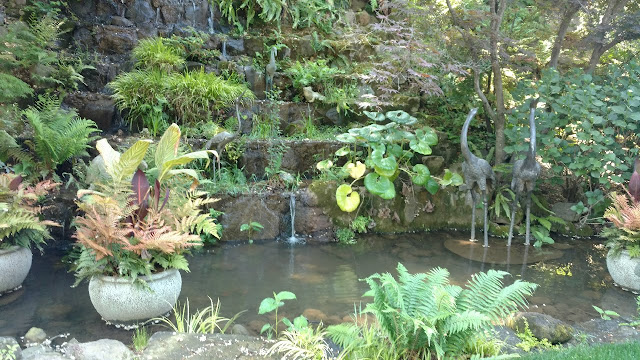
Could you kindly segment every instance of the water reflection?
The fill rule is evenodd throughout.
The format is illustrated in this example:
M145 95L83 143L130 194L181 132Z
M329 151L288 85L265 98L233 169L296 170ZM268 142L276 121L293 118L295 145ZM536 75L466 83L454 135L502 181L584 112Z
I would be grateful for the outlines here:
M436 232L420 234L366 236L353 246L327 245L292 245L285 242L272 242L241 245L224 245L190 258L191 273L183 273L183 288L180 301L189 298L192 309L208 306L208 297L220 298L223 316L230 317L243 310L248 310L237 321L254 329L260 327L267 319L256 314L261 299L283 290L292 291L298 296L298 301L288 301L282 309L283 315L292 318L304 312L325 315L324 324L334 323L353 314L355 304L370 300L361 296L368 288L366 283L358 280L377 272L395 272L396 264L401 261L410 272L425 272L437 266L450 270L452 283L463 285L472 273L494 269L509 271L513 276L511 280L524 279L541 285L531 299L532 311L541 311L569 322L579 322L598 316L592 305L614 309L623 315L633 315L635 311L635 296L614 287L604 265L606 250L593 241L565 239L560 245L541 250L514 244L511 249L501 244L504 240L494 239L488 249L481 246L464 248L457 254L449 250L450 243L466 238L462 234ZM107 337L130 343L131 333L105 325L92 307L85 284L72 289L73 275L60 265L61 251L50 250L45 257L34 256L34 265L24 285L24 290L9 297L0 297L0 336L21 336L32 326L40 326L51 336L68 332L82 342ZM534 264L531 260L546 254L552 256ZM560 271L570 264L570 271Z

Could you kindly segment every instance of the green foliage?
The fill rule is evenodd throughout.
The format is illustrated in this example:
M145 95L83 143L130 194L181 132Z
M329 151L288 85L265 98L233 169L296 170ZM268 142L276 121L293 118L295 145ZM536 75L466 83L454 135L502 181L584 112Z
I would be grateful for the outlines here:
M136 70L118 75L108 86L114 90L113 97L119 109L129 111L128 119L131 123L140 121L155 134L167 126L169 116L179 118L184 124L193 124L210 120L213 111L230 106L241 97L252 100L253 94L246 91L246 87L238 82L223 79L211 73L205 73L203 69L193 71L177 72L183 65L187 54L184 45L177 40L169 40L162 38L141 40L133 52L138 61Z
M258 233L264 229L264 226L258 222L252 221L248 222L250 223L245 223L241 225L240 230L242 232L247 231L249 240L252 240L253 236L253 235Z
M48 174L53 172L58 166L73 157L89 154L86 151L90 142L97 138L90 135L99 130L93 121L86 119L80 118L74 110L61 110L61 100L53 97L41 96L34 106L28 108L23 113L33 132L33 138L25 143L39 157L40 163L36 165Z
M541 79L531 85L525 82L520 82L520 86L514 93L514 97L521 105L507 118L511 126L504 132L512 145L506 147L505 152L517 154L526 149L528 145L522 142L522 138L528 137L528 125L523 122L528 111L528 99L538 96L545 107L537 112L538 153L544 161L550 163L557 180L568 172L577 177L587 193L588 203L592 205L602 200L605 192L629 179L631 165L638 154L637 135L640 130L640 64L634 60L623 66L609 66L601 75L586 74L578 69L563 75L552 69L544 71Z
M633 320L629 323L622 323L619 325L624 326L630 326L635 327L640 326L640 296L639 296L637 297L636 298L636 310L637 314Z
M8 345L10 344L6 344L1 348L0 349L0 360L16 360L17 356L16 353L20 348L18 344Z
M148 332L146 327L142 326L135 329L134 333L132 336L132 343L134 348L136 352L140 352L147 347L150 336Z
M33 94L33 90L28 84L12 75L3 73L0 73L0 84L2 84L3 90L0 94L0 103L4 103L11 102L15 101L21 98L27 98Z
M366 306L365 312L373 314L376 318L380 328L379 341L386 344L397 353L410 358L429 358L434 355L438 358L460 357L468 346L477 336L484 336L484 330L488 330L493 322L507 316L519 308L526 306L525 296L531 295L537 285L519 280L504 288L501 279L509 273L501 271L490 270L486 273L475 273L463 288L449 283L447 269L436 268L427 273L410 274L402 264L398 264L397 268L399 275L397 281L390 273L374 274L365 279L371 290L367 291L364 296L372 296L374 301ZM355 349L352 343L363 341L359 333L352 337L335 338L329 330L329 334L339 345L349 349Z
M599 314L603 320L611 320L613 316L614 317L618 317L620 316L617 312L610 310L604 310L594 305L591 306L599 313Z
M337 239L340 244L349 245L351 245L356 244L355 235L354 231L349 228L345 228L341 227L337 229L335 234Z
M175 70L179 70L183 67L185 62L184 53L177 48L166 44L165 39L158 37L141 39L131 53L136 60L136 67L143 69L155 69L167 72L167 73Z
M328 360L327 354L330 349L325 340L326 335L326 331L322 330L322 325L320 324L315 329L307 325L300 328L301 329L287 330L283 331L279 339L269 350L267 356L278 353L283 355L283 359L289 358L294 359ZM304 317L300 317L306 321Z
M276 23L279 29L283 16L291 16L293 28L307 27L315 25L326 32L330 31L333 22L339 18L339 7L334 4L344 5L339 2L318 0L210 0L210 3L216 5L228 23L234 25L239 32L242 32L249 29L256 16L265 23ZM241 20L241 12L245 18L244 26Z
M529 352L533 349L547 350L552 349L558 349L559 346L551 344L549 340L545 338L543 339L537 339L533 334L529 327L528 323L526 319L524 319L525 328L523 332L517 332L516 334L521 341L520 343L516 344L516 346L522 349L526 352Z
M258 314L265 314L273 312L274 314L274 324L266 323L261 329L260 334L267 332L269 339L272 335L279 336L278 327L279 323L282 323L290 328L295 328L294 324L297 320L298 324L307 320L302 317L296 318L293 323L285 317L278 319L278 309L284 305L284 300L291 300L296 299L296 295L294 293L287 291L282 291L278 293L273 292L273 297L263 299L259 306Z
M351 222L350 226L351 230L352 230L357 233L367 233L369 228L370 229L372 225L375 226L375 223L374 223L372 218L365 216L358 216Z
M58 185L47 180L31 186L24 185L21 177L3 172L0 176L0 225L0 249L14 245L27 248L34 246L41 250L46 240L51 239L47 226L60 226L52 221L39 219L43 208L37 203L47 194Z
M278 175L282 172L282 163L285 151L288 149L285 144L281 142L271 142L267 151L268 157L268 164L265 168L265 178L270 179Z
M230 168L224 167L216 174L215 181L204 179L200 182L207 192L211 194L221 194L219 193L234 195L247 192L250 189L246 178L242 170L235 167Z
M633 342L609 344L581 345L579 346L537 353L532 353L521 356L523 360L572 360L576 359L587 360L618 359L635 359L640 357L640 343L633 341Z
M359 203L359 195L351 190L352 185L360 179L364 179L365 188L371 193L387 200L394 198L396 194L394 182L401 172L407 174L416 185L425 187L427 191L433 194L442 186L452 185L457 186L462 184L462 177L458 174L447 171L442 179L432 176L428 168L422 164L411 165L415 154L428 155L432 153L431 146L437 145L438 137L434 130L429 127L425 127L414 130L411 126L417 122L416 118L401 110L384 113L372 112L363 112L375 123L364 127L352 128L346 133L337 136L337 140L350 145L340 149L334 154L338 157L349 157L349 161L343 167L354 180L349 184L344 184L338 187L336 194L340 208L344 211L354 211ZM327 160L317 165L318 170L326 172L333 166L333 162ZM361 148L366 149L366 157L361 151L351 150ZM352 163L357 159L363 161ZM371 171L365 176L366 170Z
M640 203L635 201L629 194L619 194L613 192L609 195L612 200L612 205L605 211L604 218L612 223L612 227L604 227L600 235L608 239L607 246L612 249L613 254L618 254L623 250L627 250L630 257L640 257L640 223L639 219L640 213Z
M193 334L197 333L202 334L212 334L218 332L224 334L233 323L243 312L238 313L231 318L227 318L220 316L220 301L219 298L215 305L209 296L210 305L204 309L198 310L192 315L188 298L181 308L178 302L173 308L173 317L175 321L168 317L164 316L160 318L155 318L149 321L158 322L175 332Z
M174 35L170 38L163 38L164 43L176 49L180 50L181 53L184 54L185 60L199 62L205 64L210 64L217 60L221 53L217 50L207 48L207 41L209 40L210 34L190 29L190 36L180 36Z
M292 79L294 88L299 89L308 86L313 86L315 90L320 92L324 90L326 84L339 74L344 74L344 71L338 68L328 67L326 59L318 59L316 60L304 60L304 63L297 61L285 70L285 74Z

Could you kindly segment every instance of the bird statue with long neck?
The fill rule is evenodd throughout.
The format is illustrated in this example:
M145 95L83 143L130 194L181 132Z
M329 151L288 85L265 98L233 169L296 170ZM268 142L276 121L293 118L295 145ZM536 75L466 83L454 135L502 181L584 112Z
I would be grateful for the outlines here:
M266 67L266 92L270 92L272 90L273 84L273 79L275 75L276 70L276 66L275 57L277 55L277 51L275 47L272 47L270 53L270 60L267 66Z
M236 132L232 133L227 131L223 131L218 133L205 143L202 150L209 150L215 146L217 154L217 169L219 173L221 166L220 158L224 150L226 145L237 138L240 134L242 130L242 126L240 113L239 108L239 103L247 90L245 89L237 99L235 103L236 116L238 121L237 128Z
M640 170L640 156L636 158L634 165L634 170L629 183L628 191L632 198L635 203L640 202L640 175L637 170Z
M523 194L526 198L525 200L526 210L525 221L526 225L525 240L525 245L530 245L530 223L531 195L535 187L536 181L539 176L541 167L536 159L536 134L535 111L537 100L532 100L530 107L529 125L530 127L530 138L529 147L525 159L518 160L514 163L513 170L513 175L511 185L511 189L516 195L511 207L511 216L508 240L507 246L510 246L512 241L515 216L516 205Z
M462 169L467 189L470 191L473 200L472 211L471 236L469 241L477 241L475 238L475 212L478 190L482 195L482 199L484 207L484 247L488 247L488 207L487 192L488 186L495 184L495 175L489 163L485 160L478 157L472 153L469 149L467 141L467 136L469 125L471 121L477 112L477 108L473 108L468 115L462 129L461 138L461 148L464 161L462 165Z

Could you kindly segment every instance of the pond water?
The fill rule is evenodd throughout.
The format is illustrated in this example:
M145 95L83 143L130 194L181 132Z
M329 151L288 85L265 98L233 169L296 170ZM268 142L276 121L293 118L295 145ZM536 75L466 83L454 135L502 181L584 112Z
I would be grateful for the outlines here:
M470 257L481 260L482 247L464 248L468 234L452 232L433 232L418 234L390 235L368 235L360 238L356 246L295 244L277 241L237 245L224 244L190 257L191 273L183 273L183 286L180 301L190 300L191 310L209 305L209 297L221 300L223 316L230 317L236 313L247 309L236 321L255 331L270 319L256 314L261 299L283 290L293 291L299 299L286 302L280 313L292 318L304 312L312 318L321 317L326 325L348 320L354 311L354 306L368 300L360 296L369 288L359 280L377 272L395 272L396 264L401 261L411 273L425 272L434 267L445 267L451 272L451 282L461 285L475 272L496 269L508 271L514 276L508 280L524 279L541 285L530 300L530 310L543 312L570 323L575 323L598 317L592 305L616 311L625 316L635 315L635 296L614 286L605 266L606 250L599 241L562 239L557 244L543 249L544 255L553 259L522 265L523 246L514 246L510 255L511 265L501 264L506 256L505 239L490 239L492 253L484 256L485 262L467 259L447 249L449 244L458 242L464 246L457 253L469 252ZM86 283L71 289L74 278L61 261L63 250L49 249L44 257L34 256L33 266L21 290L0 297L0 336L22 336L32 326L42 327L50 336L66 333L82 342L110 337L130 344L131 332L105 325L91 305ZM541 255L537 249L529 248L527 255L529 260Z

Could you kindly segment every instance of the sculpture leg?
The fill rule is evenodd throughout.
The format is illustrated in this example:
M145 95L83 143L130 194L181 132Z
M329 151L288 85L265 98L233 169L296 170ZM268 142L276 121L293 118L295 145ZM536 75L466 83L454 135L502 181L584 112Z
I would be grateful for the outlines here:
M473 190L470 190L471 195L472 199L472 211L471 228L471 232L470 241L474 242L478 240L475 239L475 223L476 213L475 215L476 209L476 195Z
M488 205L486 189L482 191L483 197L484 217L484 243L483 247L488 247Z
M511 246L511 244L513 236L513 232L515 220L515 216L516 206L518 202L518 195L516 194L513 201L511 205L511 212L510 225L508 238L508 242L507 246Z
M526 228L525 241L525 245L529 245L530 243L530 218L531 198L531 194L527 192L526 207Z

